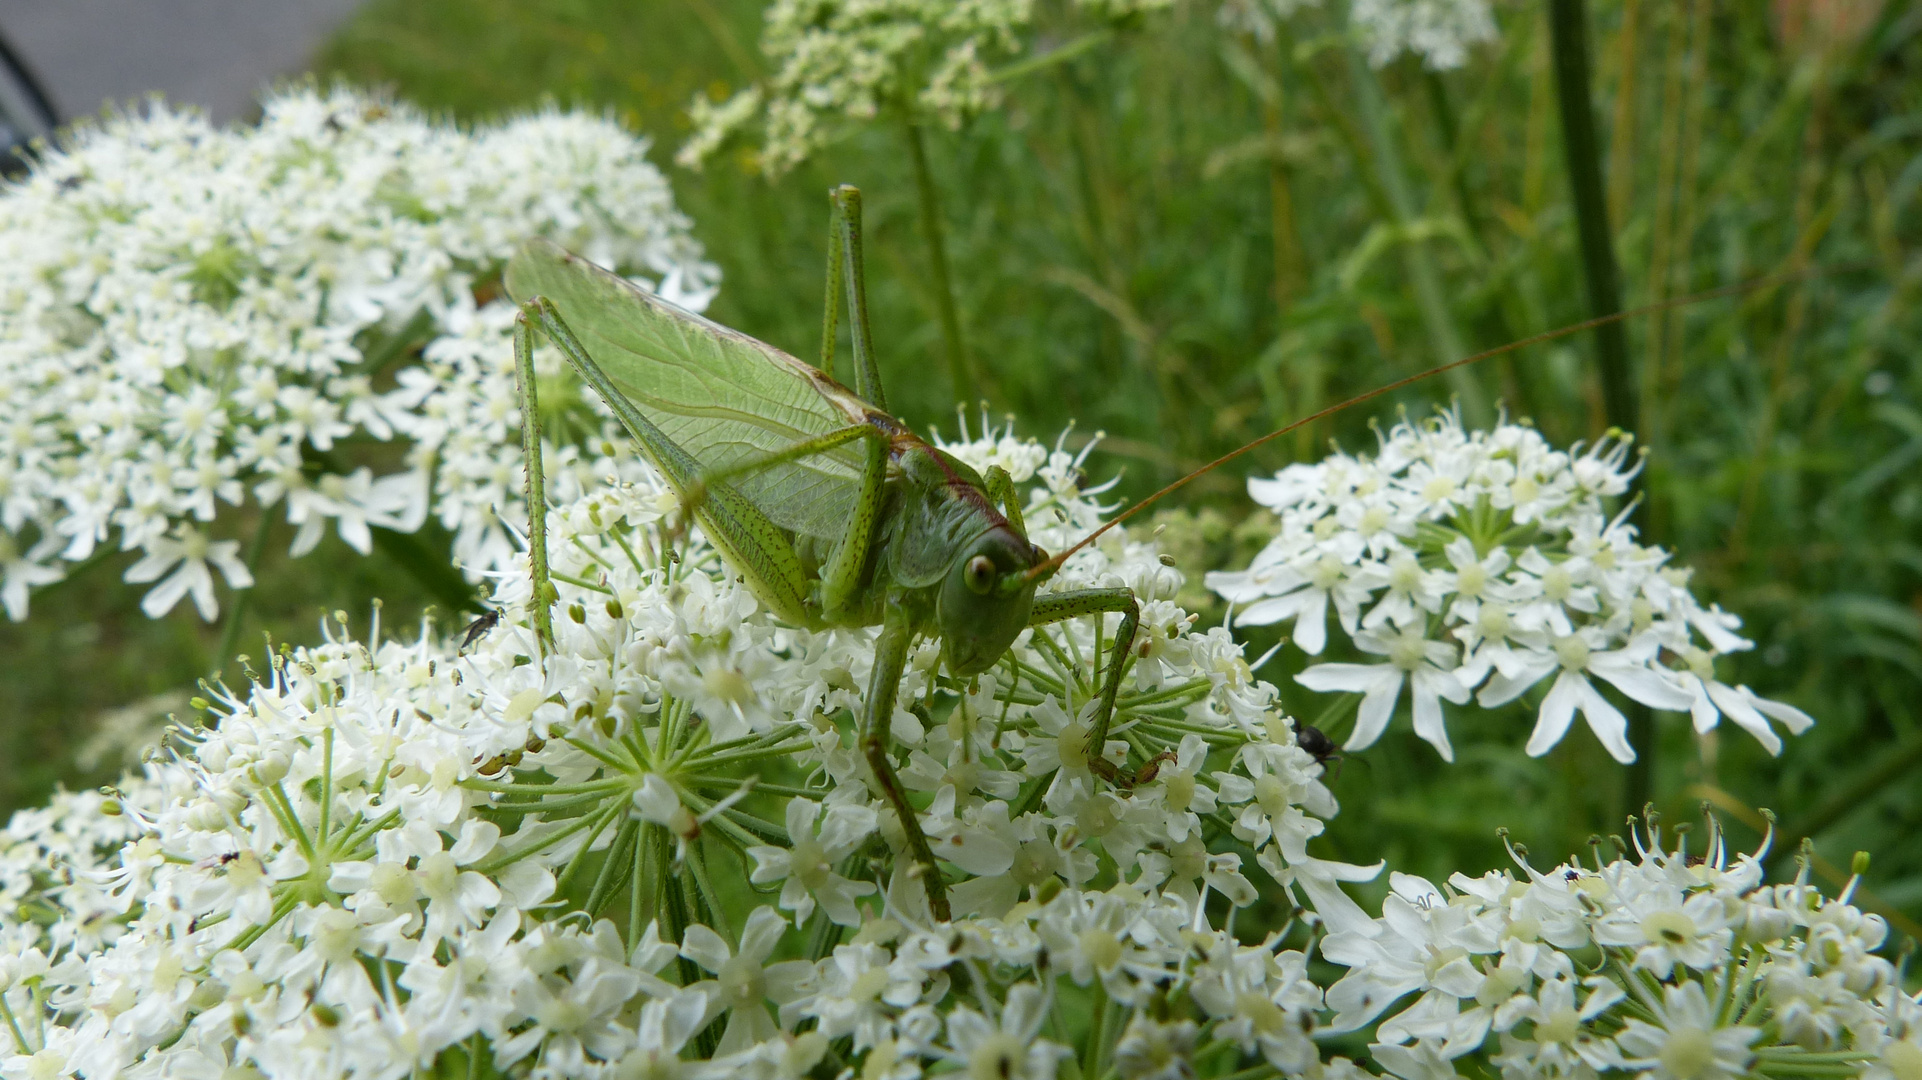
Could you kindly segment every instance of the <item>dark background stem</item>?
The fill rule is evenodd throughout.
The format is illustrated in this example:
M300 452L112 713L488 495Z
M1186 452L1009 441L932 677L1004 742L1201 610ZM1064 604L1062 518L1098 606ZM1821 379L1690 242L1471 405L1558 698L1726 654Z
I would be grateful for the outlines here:
M1575 210L1591 317L1607 316L1621 311L1621 288L1609 220L1590 87L1585 0L1549 0L1551 43L1569 181ZM1625 327L1619 320L1595 327L1596 360L1606 419L1609 425L1631 433L1638 429L1638 401L1628 355ZM1632 703L1628 707L1629 739L1638 756L1627 766L1623 794L1628 814L1638 813L1653 795L1656 766L1656 734L1649 709Z

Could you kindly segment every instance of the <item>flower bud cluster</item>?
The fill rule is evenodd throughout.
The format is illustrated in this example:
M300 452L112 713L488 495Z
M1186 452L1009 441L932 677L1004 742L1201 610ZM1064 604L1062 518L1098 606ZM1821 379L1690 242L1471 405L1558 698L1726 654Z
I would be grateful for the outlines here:
M0 509L0 597L12 619L25 618L31 587L51 583L107 545L141 553L126 580L155 583L142 607L156 618L190 595L203 618L216 617L215 569L236 589L253 580L239 541L212 536L249 503L294 525L293 554L310 551L331 524L353 548L367 553L375 527L411 532L432 514L455 535L453 558L472 575L506 566L515 551L501 520L523 520L511 339L514 306L498 293L498 271L520 241L546 234L602 263L640 273L685 306L702 307L717 281L641 141L606 119L552 110L470 132L431 122L411 108L348 91L307 88L269 97L259 126L226 131L160 104L77 129L0 196ZM380 475L357 460L357 443L401 441L401 468ZM587 476L604 476L613 465L589 463Z
M695 131L676 156L685 167L698 168L732 137L760 121L757 167L773 176L789 170L840 134L844 124L869 122L888 111L909 122L927 119L955 129L967 118L1000 104L1003 88L988 64L1010 59L1025 49L1034 6L1031 0L777 0L767 10L761 47L774 73L767 80L718 103L700 94L689 107ZM1075 0L1074 6L1097 20L1119 20L1170 6L1172 0Z
M1568 452L1553 449L1534 428L1506 421L1490 431L1465 431L1452 413L1422 423L1404 419L1381 436L1376 456L1335 453L1319 463L1291 465L1271 479L1250 480L1250 494L1280 518L1280 531L1246 571L1208 573L1209 586L1240 609L1232 617L1241 626L1292 621L1294 644L1313 657L1326 648L1329 608L1346 640L1378 663L1328 662L1307 667L1295 680L1312 690L1362 695L1346 749L1363 749L1381 737L1407 685L1417 734L1453 760L1441 702L1499 707L1548 682L1526 752L1543 755L1563 738L1577 711L1616 760L1633 761L1624 714L1599 691L1598 681L1651 708L1690 714L1696 731L1707 732L1725 715L1775 754L1782 748L1770 719L1799 734L1813 722L1804 712L1717 680L1716 658L1753 645L1737 634L1740 618L1695 599L1687 571L1661 547L1639 544L1626 509L1611 514L1608 501L1624 494L1633 476L1627 438L1612 436Z

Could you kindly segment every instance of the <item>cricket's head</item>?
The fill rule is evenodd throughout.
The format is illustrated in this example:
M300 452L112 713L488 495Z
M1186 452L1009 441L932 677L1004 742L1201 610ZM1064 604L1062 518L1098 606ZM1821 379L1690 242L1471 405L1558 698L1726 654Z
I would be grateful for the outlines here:
M1027 624L1038 581L1028 572L1048 556L1011 526L1000 525L987 530L963 551L941 584L935 615L945 644L949 671L964 678L989 669L1008 649Z

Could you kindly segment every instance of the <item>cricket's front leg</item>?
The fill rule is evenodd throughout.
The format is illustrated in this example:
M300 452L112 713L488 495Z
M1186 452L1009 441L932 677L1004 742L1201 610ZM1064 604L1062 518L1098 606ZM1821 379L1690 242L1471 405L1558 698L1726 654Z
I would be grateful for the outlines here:
M912 626L904 619L890 618L879 634L859 741L874 777L899 817L912 856L916 860L932 914L942 923L952 919L943 879L915 811L896 773L890 756L891 720L899 683L913 636Z
M531 306L522 308L517 317L514 334L517 385L524 446L529 553L533 592L529 602L536 633L537 647L544 658L554 646L550 607L558 597L550 579L545 527L546 500L532 336L538 309Z
M1122 782L1123 776L1102 754L1114 711L1120 680L1132 649L1139 620L1139 604L1131 589L1123 587L1079 590L1036 596L1029 620L1029 626L1037 627L1079 616L1115 612L1122 615L1098 702L1096 717L1088 739L1087 754L1092 770L1111 782Z

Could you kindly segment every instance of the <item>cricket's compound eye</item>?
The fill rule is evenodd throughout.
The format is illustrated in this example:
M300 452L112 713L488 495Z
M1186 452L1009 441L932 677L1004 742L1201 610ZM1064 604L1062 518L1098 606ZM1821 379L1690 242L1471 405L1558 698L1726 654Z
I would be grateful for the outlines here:
M969 589L978 594L986 594L992 586L996 571L993 561L985 555L977 555L968 562L966 569L966 583Z

